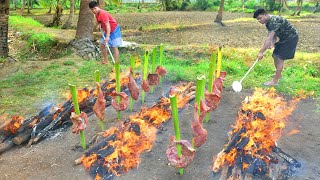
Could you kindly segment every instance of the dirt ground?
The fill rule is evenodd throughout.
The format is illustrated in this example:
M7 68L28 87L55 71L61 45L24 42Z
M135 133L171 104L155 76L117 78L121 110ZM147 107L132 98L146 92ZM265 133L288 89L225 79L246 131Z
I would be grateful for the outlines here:
M231 21L226 23L227 27L220 27L212 23L216 14L207 12L179 12L163 13L159 12L154 14L141 13L137 14L115 15L123 27L125 38L139 43L158 44L162 42L174 45L183 45L195 43L223 43L228 46L235 47L255 47L260 46L262 39L266 34L266 30L254 21L236 23ZM168 136L174 134L171 120L165 124L165 129L157 134L157 139L153 146L152 151L143 153L141 162L138 168L132 170L116 179L189 179L216 179L211 173L212 158L219 153L227 142L227 135L245 96L252 95L252 91L244 90L240 93L233 92L230 87L225 87L219 107L211 115L211 120L203 126L208 132L207 142L197 150L195 158L191 165L186 169L183 176L177 175L177 169L169 166L165 154L168 144ZM74 147L79 144L79 136L71 133L70 129L60 131L54 135L28 148L24 146L14 148L0 155L0 179L48 179L52 180L71 179L91 179L82 165L74 166L74 160L80 157L83 153ZM320 155L320 133L318 126L320 111L314 100L308 98L300 102L290 118L290 122L284 132L278 144L281 148L303 164L296 175L290 178L296 180L315 180L320 179ZM320 52L320 36L313 36L320 28L315 22L320 22L319 16L308 16L313 21L299 22L292 22L300 32L299 51ZM171 22L179 24L180 21L186 22L190 24L202 24L204 25L173 30L149 31L141 32L137 31L140 27L161 22ZM189 106L180 113L181 138L189 140L191 137L191 119L193 115L193 108ZM145 105L149 107L154 103L157 98L171 86L170 82L165 81L164 88L156 87L154 94L147 94ZM85 133L88 140L100 130L96 118L93 114L90 118L90 125ZM108 106L107 110L108 118L107 127L110 127L118 121L113 120L116 116L115 111ZM231 20L237 17L251 17L251 15L235 14L225 14L224 20ZM286 134L293 129L300 129L300 133L290 136ZM134 110L138 111L142 105L140 101L136 101ZM127 117L131 112L123 112L123 117Z
M140 44L149 44L158 45L162 43L170 45L178 46L206 44L214 44L226 47L249 48L259 48L262 44L268 32L265 27L252 18L252 14L236 13L223 13L223 22L227 26L223 27L213 22L217 14L216 12L204 12L198 11L196 12L163 12L139 13L113 14L115 18L122 28L124 40L136 42ZM320 18L319 14L311 14L303 17L288 17L289 20L299 32L299 36L298 51L309 52L320 52L320 37L315 32L320 32ZM52 19L52 15L33 16L33 18L45 24L51 23ZM62 39L74 38L74 34L68 30L60 34ZM76 16L73 22L74 29L78 20ZM63 20L67 20L67 16L63 16ZM167 28L159 29L160 25ZM151 28L152 30L147 30Z
M152 151L143 153L141 162L138 168L132 170L116 179L216 179L211 173L212 158L219 153L227 142L227 134L230 130L241 104L245 97L253 94L247 90L240 93L233 92L230 88L226 87L223 93L221 102L218 108L212 113L209 123L204 123L204 127L208 132L208 137L206 143L197 150L195 158L191 164L184 172L183 176L177 175L177 169L167 165L168 161L165 154L168 144L168 137L174 134L173 125L171 120L166 123L164 130L158 132L156 141L153 146ZM4 153L0 157L0 172L2 175L0 179L52 179L56 180L65 179L91 179L82 165L74 166L74 160L80 157L83 153L74 147L79 144L79 136L71 133L70 129L59 131L56 135L46 139L28 148L24 146L20 147L16 147ZM319 141L320 133L317 129L317 125L320 115L319 110L312 99L301 100L294 112L290 117L288 126L284 131L283 135L278 144L281 148L302 163L302 168L300 168L297 174L290 179L301 179L315 180L320 178L320 158L318 154L320 150L320 145ZM190 127L193 114L193 108L190 103L180 114L180 126L182 139L191 139L192 136ZM162 93L167 91L170 86L167 83L163 88L157 87L153 94L147 94L145 106L151 107L155 101ZM90 124L85 132L87 141L100 130L95 115L90 116ZM118 120L113 120L116 116L115 110L108 106L107 111L108 117L107 128L111 127ZM286 135L291 129L299 129L301 133L295 134L290 136ZM134 111L138 111L141 105L141 101L136 101ZM123 118L128 117L131 113L127 111L121 114Z

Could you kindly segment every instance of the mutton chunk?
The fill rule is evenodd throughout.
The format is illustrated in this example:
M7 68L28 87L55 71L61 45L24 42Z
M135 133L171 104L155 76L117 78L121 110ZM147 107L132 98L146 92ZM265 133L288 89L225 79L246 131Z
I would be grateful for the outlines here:
M191 144L187 141L185 140L175 141L175 138L172 136L170 136L170 141L169 146L166 152L166 155L170 163L170 165L174 166L178 168L186 168L192 161L195 155L195 149L192 148ZM176 145L179 144L181 145L181 155L183 156L179 157L178 155Z
M192 130L193 137L195 146L198 147L200 147L206 141L207 135L207 130L203 128L201 123L200 122L199 118L198 111L197 103L195 103L194 114L194 118L193 118L191 126ZM203 111L203 114L200 114L201 117L204 117L205 111Z
M97 117L101 120L103 120L105 115L106 101L103 93L101 89L99 84L97 83L96 82L98 93L97 99L93 107L93 110Z
M219 95L213 91L214 92L208 93L210 92L205 92L205 96L204 100L206 105L209 109L209 111L211 111L217 108L220 102L220 97L221 99L220 95Z
M156 74L151 74L152 73L148 74L147 80L148 78L148 84L151 85L158 85L159 81L159 75L155 73Z
M112 107L118 111L122 111L126 109L128 107L129 103L129 99L127 94L123 92L118 93L114 92L112 94L113 99L112 97L111 105L114 106ZM118 104L117 100L117 96L121 97L120 98L120 102Z
M149 92L150 88L150 87L147 80L143 80L142 83L142 88L144 92Z
M75 112L72 112L70 117L72 121L73 125L72 128L72 133L74 133L79 134L82 130L86 129L88 122L88 118L86 113L82 111L80 115L76 115Z
M128 76L129 81L128 84L128 88L130 92L131 96L134 100L137 100L139 96L139 88L135 81L133 75L131 70Z
M162 66L157 66L156 71L156 73L160 75L162 77L164 77L167 72L167 70Z

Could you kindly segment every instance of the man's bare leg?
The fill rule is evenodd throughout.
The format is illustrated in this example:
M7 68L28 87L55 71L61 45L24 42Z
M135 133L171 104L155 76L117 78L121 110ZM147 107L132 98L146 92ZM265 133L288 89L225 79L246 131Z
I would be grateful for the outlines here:
M116 63L118 63L119 57L119 52L118 47L113 47L114 55L115 64Z
M276 85L278 82L280 78L281 80L282 75L281 74L284 67L284 60L283 60L279 57L275 55L273 55L275 67L276 68L276 72L274 78L273 77L273 81Z
M278 85L279 78L280 80L282 76L281 74L284 67L284 60L283 60L279 57L273 54L274 63L276 70L275 75L272 80L265 83L264 84L264 85L269 86L273 86Z
M108 51L107 53L106 48L104 44L100 44L100 48L102 52L103 58L102 64L104 64L108 63Z

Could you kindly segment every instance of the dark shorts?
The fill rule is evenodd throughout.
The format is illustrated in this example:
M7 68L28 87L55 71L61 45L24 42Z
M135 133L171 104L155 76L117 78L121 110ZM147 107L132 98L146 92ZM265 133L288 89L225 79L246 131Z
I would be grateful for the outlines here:
M280 59L285 60L294 58L295 53L298 41L298 34L297 36L291 39L280 43L278 41L275 45L275 50L274 48L273 54L279 57Z

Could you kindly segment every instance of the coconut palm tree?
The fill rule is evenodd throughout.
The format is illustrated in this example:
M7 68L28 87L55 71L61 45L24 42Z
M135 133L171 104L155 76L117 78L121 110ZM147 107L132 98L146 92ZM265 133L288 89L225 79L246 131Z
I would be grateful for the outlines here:
M9 48L8 47L8 26L9 8L9 4L10 4L9 0L0 0L0 37L0 57L8 57Z
M80 7L79 16L77 25L76 38L78 39L82 39L87 38L93 40L93 31L94 25L93 27L94 21L94 16L90 9L88 4L92 1L90 0L81 0Z

